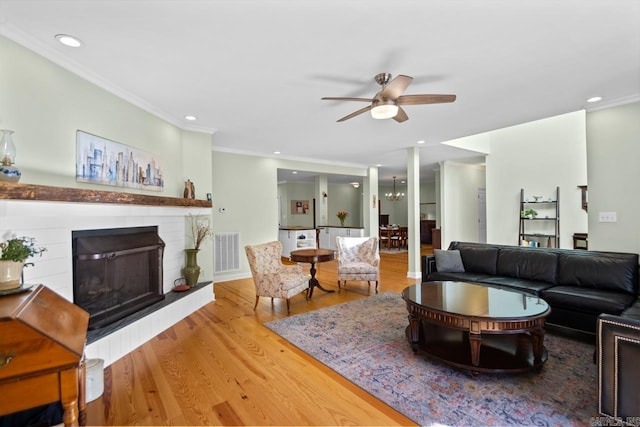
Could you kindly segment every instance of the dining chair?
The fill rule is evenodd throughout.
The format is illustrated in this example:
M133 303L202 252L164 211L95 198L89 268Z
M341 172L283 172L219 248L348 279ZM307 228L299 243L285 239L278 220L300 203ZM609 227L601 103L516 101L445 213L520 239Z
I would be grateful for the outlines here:
M398 227L398 229L394 230L394 234L391 237L391 246L398 249L403 249L407 247L408 233L408 227Z
M387 227L380 227L379 230L379 236L380 248L386 248L388 251L391 247L391 238L392 232L391 228Z

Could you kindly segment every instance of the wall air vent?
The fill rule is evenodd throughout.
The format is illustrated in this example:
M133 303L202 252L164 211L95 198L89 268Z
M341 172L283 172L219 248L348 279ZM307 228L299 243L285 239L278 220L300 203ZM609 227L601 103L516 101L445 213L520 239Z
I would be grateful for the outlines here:
M214 272L219 273L239 270L239 259L240 255L239 232L228 232L224 233L214 233L214 262L215 260Z

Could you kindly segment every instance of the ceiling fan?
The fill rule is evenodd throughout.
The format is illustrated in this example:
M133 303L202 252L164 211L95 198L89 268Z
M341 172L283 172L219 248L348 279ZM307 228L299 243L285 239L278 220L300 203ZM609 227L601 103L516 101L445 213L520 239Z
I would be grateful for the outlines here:
M403 122L409 119L401 105L415 105L454 102L457 95L428 94L402 95L412 81L412 77L404 75L399 75L392 79L391 73L380 73L375 76L375 81L383 88L372 98L338 97L323 97L322 100L354 101L363 102L370 102L371 104L337 120L337 122L345 121L368 111L371 111L372 118L379 119L387 119L392 118L398 122Z

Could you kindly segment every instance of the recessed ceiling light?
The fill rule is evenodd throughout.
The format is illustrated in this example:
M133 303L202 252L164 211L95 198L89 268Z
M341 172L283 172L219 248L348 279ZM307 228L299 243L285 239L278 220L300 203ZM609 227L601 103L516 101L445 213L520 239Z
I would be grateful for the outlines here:
M421 140L417 141L417 144L423 144L426 142L424 140Z
M282 152L278 151L274 151L273 154L279 154Z
M382 167L382 164L377 164L374 166L378 167Z
M292 174L296 174L299 172L296 171L292 171Z
M78 39L72 36L64 34L59 34L54 37L59 41L59 42L69 47L78 47L82 46L82 42Z
M595 96L588 99L587 100L588 104L589 103L597 102L602 100L602 97L598 96Z
M198 119L194 116L190 115L186 115L184 118L189 121L194 121Z

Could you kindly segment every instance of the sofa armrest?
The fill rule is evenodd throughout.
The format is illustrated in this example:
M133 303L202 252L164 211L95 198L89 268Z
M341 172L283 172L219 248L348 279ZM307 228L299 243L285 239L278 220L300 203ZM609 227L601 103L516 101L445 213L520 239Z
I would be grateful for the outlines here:
M423 282L427 281L427 278L430 273L437 271L436 268L435 255L432 254L428 255L422 255L422 264L421 268L422 272L422 280Z
M640 359L640 320L605 314L598 316L597 329L598 375L598 410L600 414L615 418L623 421L630 420L638 420L640 416L640 404L638 398L640 394L640 381L637 374L637 364Z

